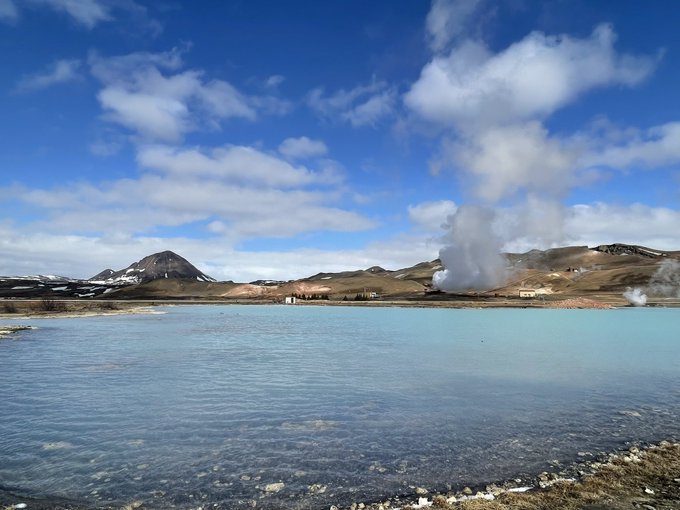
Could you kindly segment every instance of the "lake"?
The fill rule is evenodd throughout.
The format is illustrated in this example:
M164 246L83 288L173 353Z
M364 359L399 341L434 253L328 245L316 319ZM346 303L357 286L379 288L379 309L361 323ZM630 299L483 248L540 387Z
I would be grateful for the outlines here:
M20 321L39 328L0 342L0 488L32 496L61 496L90 504L142 500L147 508L194 508L208 505L223 508L268 508L310 509L375 501L397 494L413 494L416 486L440 491L530 475L625 446L627 441L651 441L680 437L680 309L559 310L479 310L237 305L165 307L162 314Z

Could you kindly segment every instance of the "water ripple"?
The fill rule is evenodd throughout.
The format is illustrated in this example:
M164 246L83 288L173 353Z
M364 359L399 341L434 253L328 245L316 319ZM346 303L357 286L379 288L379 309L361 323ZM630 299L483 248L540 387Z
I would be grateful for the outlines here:
M604 451L630 440L651 440L680 435L680 392L669 390L680 386L680 345L674 339L680 310L597 311L419 310L306 307L171 307L164 316L133 316L41 321L40 328L23 334L18 341L0 343L0 373L4 374L0 403L0 486L17 487L33 495L60 495L95 503L142 500L148 508L190 507L208 503L227 508L249 508L253 500L261 508L317 508L340 502L369 501L407 491L414 485L443 489L449 484L475 484L547 468L547 460L572 461L578 451ZM280 492L266 493L265 485L284 482Z

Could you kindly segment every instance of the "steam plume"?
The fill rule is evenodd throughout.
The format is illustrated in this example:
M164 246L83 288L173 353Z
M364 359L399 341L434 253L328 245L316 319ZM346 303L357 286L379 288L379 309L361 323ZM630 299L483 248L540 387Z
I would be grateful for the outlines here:
M673 259L665 259L659 266L657 270L651 279L648 291L654 295L669 297L680 297L680 261Z
M436 272L433 277L433 286L438 289L451 291L458 290L488 288L494 287L504 279L506 270L504 258L500 255L503 242L493 230L493 224L496 214L492 209L471 205L462 205L454 214L449 216L445 225L448 231L445 240L447 246L440 251L440 259L446 269Z
M627 299L629 303L635 306L645 306L647 302L647 295L643 293L642 289L638 288L629 288L624 292L623 296Z

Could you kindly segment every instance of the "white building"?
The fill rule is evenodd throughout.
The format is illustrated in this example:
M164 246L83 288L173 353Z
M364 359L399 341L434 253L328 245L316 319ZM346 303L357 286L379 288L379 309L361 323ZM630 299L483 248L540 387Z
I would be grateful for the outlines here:
M536 290L534 289L519 289L519 297L522 298L535 298L536 296Z
M293 296L286 296L285 299L285 304L296 304L297 298Z

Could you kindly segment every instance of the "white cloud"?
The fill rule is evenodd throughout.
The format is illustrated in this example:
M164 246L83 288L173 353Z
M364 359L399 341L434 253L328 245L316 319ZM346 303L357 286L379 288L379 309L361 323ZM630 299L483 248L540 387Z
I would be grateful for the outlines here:
M576 244L586 244L590 246L618 242L642 245L657 249L670 250L678 250L680 246L680 211L662 207L653 207L642 204L635 204L623 206L601 203L589 205L577 205L570 208L567 214L565 224L565 235Z
M148 146L140 148L137 159L141 166L186 177L193 176L212 176L235 183L256 184L272 187L283 187L304 186L314 183L328 182L331 176L324 173L313 172L302 166L294 166L283 160L250 147L240 146L226 146L210 150L192 149L178 149L166 146Z
M313 140L305 136L297 138L287 138L280 144L278 149L281 154L292 159L303 159L316 157L325 155L328 151L326 144L320 140Z
M47 88L54 85L61 84L76 80L81 78L80 71L82 63L79 59L65 59L58 60L51 64L45 72L39 73L24 77L17 83L17 90L24 92L32 91Z
M614 46L616 36L610 25L599 25L589 38L579 39L568 36L549 36L539 32L534 32L497 54L493 54L482 44L468 40L453 48L448 56L436 56L424 67L418 80L404 96L405 104L420 117L438 125L469 129L475 127L542 118L573 101L581 94L594 88L616 84L627 86L637 85L655 69L656 58L616 53Z
M8 22L13 22L17 20L19 16L18 10L13 0L0 0L0 20Z
M456 204L452 201L448 200L441 200L437 201L430 201L408 206L408 212L409 220L418 228L425 232L436 232L441 230L446 222L448 217L456 212L457 208Z
M653 127L641 133L634 132L622 140L601 140L597 142L598 146L592 149L581 163L585 166L605 166L620 169L625 169L633 167L644 168L655 168L680 163L680 122L672 122L662 125ZM586 143L592 140L591 136Z
M380 121L392 115L394 111L396 99L396 89L381 81L374 81L367 85L361 85L349 90L342 89L330 95L326 95L323 88L316 88L308 94L307 103L317 114L328 120L342 119L349 122L355 127L368 125L374 126Z
M222 80L205 80L201 70L181 70L183 49L175 49L169 52L155 53L140 52L116 57L104 58L94 53L90 55L89 61L93 75L103 83L103 89L97 94L107 120L121 125L139 134L143 139L170 142L180 141L186 133L203 128L218 129L221 121L233 118L255 120L258 112L282 114L289 110L290 104L272 96L246 96L229 83Z
M426 19L426 27L429 44L433 51L441 51L445 49L449 42L462 35L464 35L469 26L470 20L473 14L477 12L479 6L483 0L433 0L431 8Z
M132 23L134 27L144 30L145 35L158 36L164 29L159 21L150 17L147 8L133 0L23 0L18 4L22 7L31 7L39 9L46 7L69 16L79 24L91 30L103 22L112 22L118 17L113 14L122 13L126 15L128 23ZM10 0L0 0L0 19L2 15L3 4L8 6L15 20L18 15L16 5Z
M103 234L129 234L148 233L159 227L174 227L192 223L204 223L221 222L220 233L234 242L260 237L290 237L307 232L326 231L350 232L374 228L375 222L355 212L332 206L339 199L336 193L311 190L283 190L242 186L210 178L188 179L177 176L145 175L139 178L115 181L102 186L81 185L55 189L22 190L21 200L31 205L37 213L42 210L46 218L35 222L34 227L64 233L73 232ZM192 227L200 232L200 224Z
M396 96L396 91L393 87L373 95L364 101L354 106L341 114L342 118L350 122L353 127L368 126L375 127L381 120L391 116L395 108Z
M109 6L104 2L100 0L28 0L32 3L40 5L45 5L55 10L64 12L72 17L78 22L90 29L94 28L100 22L113 20Z
M218 232L235 242L260 237L289 237L307 232L328 231L348 232L369 229L377 226L374 221L341 205L348 190L335 189L343 177L332 161L319 161L317 170L295 165L278 157L247 146L227 146L213 149L197 148L182 149L159 145L138 147L138 161L143 172L138 178L123 179L97 184L81 183L49 189L0 189L0 196L13 197L30 205L38 219L32 223L32 228L68 233L74 232L100 235L148 233L159 227L175 227L193 223L192 228L205 232Z
M272 75L265 80L265 87L275 89L285 81L285 77L281 75Z

